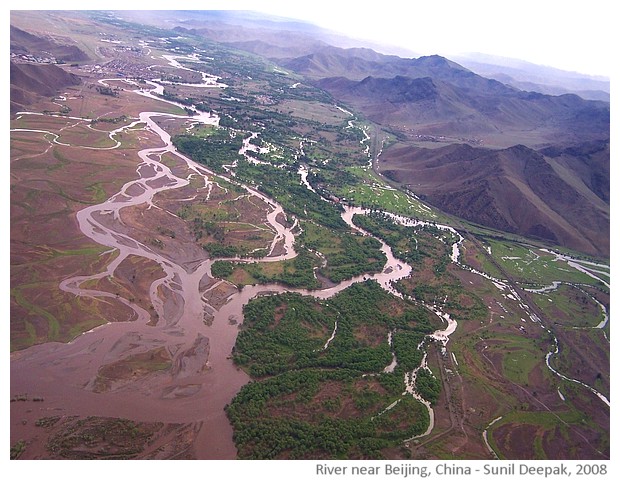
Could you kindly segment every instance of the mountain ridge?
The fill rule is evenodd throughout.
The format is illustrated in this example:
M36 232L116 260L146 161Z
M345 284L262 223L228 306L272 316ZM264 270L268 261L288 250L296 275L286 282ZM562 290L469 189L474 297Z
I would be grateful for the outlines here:
M609 255L609 204L602 198L592 193L586 169L580 173L558 173L557 161L524 145L515 145L505 149L476 148L465 144L454 144L432 149L404 145L388 148L383 152L378 167L381 173L404 186L421 198L449 213L482 225L547 241L594 255ZM608 149L608 144L600 144L601 149ZM579 161L577 156L572 161Z
M70 44L64 44L49 36L41 36L30 33L11 24L10 29L10 50L12 54L32 55L44 58L53 58L58 61L63 62L80 62L90 60L90 57L76 45Z
M520 133L526 138L534 130L538 130L543 138L539 138L539 144L554 142L563 136L567 140L579 137L583 140L603 140L609 138L609 105L604 102L587 101L570 94L555 97L533 92L523 92L492 81L488 84L492 90L483 88L463 87L432 77L412 78L397 76L392 78L367 77L360 81L351 80L342 77L326 78L316 81L316 85L326 90L339 100L359 110L371 120L383 125L396 126L404 125L425 134L446 135L478 135L507 132ZM524 137L520 143L528 143Z
M553 95L559 95L567 93L574 93L587 100L595 100L610 101L610 83L608 78L578 73L547 66L539 65L521 60L474 53L451 56L454 60L469 69L488 78L492 78L520 89Z
M69 86L80 85L82 81L79 76L68 72L56 65L50 64L24 63L18 63L10 61L10 86L11 90L10 99L10 109L12 113L25 109L43 97L51 97L57 94L59 89Z

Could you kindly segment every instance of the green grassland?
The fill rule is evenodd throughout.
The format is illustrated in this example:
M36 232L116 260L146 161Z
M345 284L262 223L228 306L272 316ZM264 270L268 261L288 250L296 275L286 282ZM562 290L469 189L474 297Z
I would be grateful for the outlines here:
M505 240L488 239L486 243L490 246L493 257L511 276L521 282L546 286L551 285L553 281L598 285L596 280L572 267L565 262L556 260L556 256L531 246Z
M598 304L587 294L581 290L570 285L560 285L557 289L550 291L536 294L532 296L537 305L547 314L549 318L554 318L554 321L568 327L592 328L598 325L604 318L602 310Z
M12 286L10 291L11 309L11 333L10 337L11 351L23 349L36 344L52 341L69 342L81 333L109 321L106 302L86 297L79 297L59 290L58 285L61 279L49 275L60 265L66 264L68 260L85 268L91 265L95 268L101 263L105 247L97 246L64 251L58 250L50 251L35 262L12 267ZM114 254L105 256L109 259L114 258ZM26 277L29 281L22 281Z
M349 184L338 185L330 187L336 196L355 205L384 211L404 216L433 221L440 221L440 214L413 197L392 187L383 180L375 175L368 167L350 167L345 170L353 175Z
M522 448L517 444L518 440L512 440L509 435L502 444L498 445L495 432L502 428L513 429L525 427L536 431L533 444L529 448L533 449L533 456L527 458L538 460L554 459L556 456L550 456L551 446L556 438L563 444L571 442L575 435L573 428L589 421L586 415L573 408L563 412L531 412L519 410L506 414L503 418L490 427L487 440L495 452L499 454L501 460L511 456L505 457L503 452L510 454ZM570 452L563 452L571 458ZM506 450L512 450L512 452L506 452Z

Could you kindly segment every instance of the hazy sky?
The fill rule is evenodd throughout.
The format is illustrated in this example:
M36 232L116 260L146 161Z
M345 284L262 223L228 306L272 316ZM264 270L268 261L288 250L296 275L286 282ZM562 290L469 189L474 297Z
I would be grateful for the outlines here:
M612 24L611 0L424 0L186 0L164 1L160 0L54 1L25 0L16 8L71 9L237 9L258 10L282 16L307 20L312 23L357 37L404 47L422 55L434 54L447 55L468 52L478 52L525 60L535 63L595 75L611 76L614 66L611 52L612 30L619 28Z
M345 32L355 36L405 47L424 55L435 53L445 55L467 52L478 52L521 59L536 63L589 74L610 76L612 67L611 40L611 1L503 0L371 0L365 1L311 0L303 2L268 0L250 2L230 0L226 2L212 1L205 4L243 5L267 12L304 19L328 28Z

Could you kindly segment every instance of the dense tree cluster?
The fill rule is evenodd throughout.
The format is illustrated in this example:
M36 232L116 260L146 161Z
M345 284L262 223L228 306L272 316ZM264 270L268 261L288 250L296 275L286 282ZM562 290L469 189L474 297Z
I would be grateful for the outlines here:
M174 136L172 139L174 146L182 153L189 156L196 161L202 163L215 172L224 173L223 167L243 158L239 153L243 143L243 137L240 135L230 135L227 133L221 135L204 138L186 134Z
M289 293L253 299L244 309L244 326L239 335L233 354L234 361L249 372L255 380L243 387L227 409L227 413L235 429L235 439L241 458L382 458L381 450L425 431L429 421L427 410L411 396L403 396L405 369L419 366L422 352L418 352L418 364L414 365L413 354L424 334L432 331L428 312L412 303L392 297L375 282L368 281L350 287L328 300L321 301L310 297ZM384 367L392 361L391 348L387 340L389 331L400 339L394 349L399 365L394 373L383 373ZM394 315L390 308L397 305L402 314ZM388 411L386 407L396 400L396 406Z
M379 212L373 212L369 215L358 215L354 216L353 221L356 225L383 240L391 247L394 255L402 261L412 264L419 264L424 257L429 256L425 250L421 249L418 243L418 234L419 228L399 225L383 214Z
M107 86L96 86L96 91L101 94L103 95L117 97L119 96L120 89Z
M283 262L282 272L275 274L266 274L260 264L250 264L242 265L258 283L279 283L294 288L302 288L315 289L321 287L314 274L314 269L317 263L314 255L304 249L300 249L297 256L294 259Z
M416 388L418 392L422 397L431 402L431 404L435 404L437 401L441 392L441 382L431 373L425 369L421 369L417 372L416 379Z
M323 265L318 269L319 273L333 282L339 282L366 273L372 273L381 271L387 260L386 256L381 250L381 243L376 239L347 232L336 232L310 222L303 222L302 227L302 233L299 238L299 242L311 250L320 252L325 260Z
M341 230L349 229L341 217L342 208L330 202L325 201L316 193L301 184L299 176L296 172L266 165L254 165L244 161L239 163L236 173L239 179L255 186L261 191L281 204L285 210L299 218L312 220L319 224L332 229Z

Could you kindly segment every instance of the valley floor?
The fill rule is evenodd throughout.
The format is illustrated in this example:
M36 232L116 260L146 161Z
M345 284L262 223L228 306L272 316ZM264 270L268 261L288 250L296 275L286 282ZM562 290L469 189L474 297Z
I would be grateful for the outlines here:
M187 46L191 55L163 49L152 32L137 40L126 31L122 40L135 48L124 53L151 81L117 74L118 65L94 72L69 66L84 79L52 101L44 98L11 118L11 458L30 459L570 459L601 460L610 458L610 269L607 263L458 221L391 186L371 169L390 134L357 117L299 79L276 73L273 65L209 43L209 58L200 46ZM184 81L166 83L157 76L174 72Z

